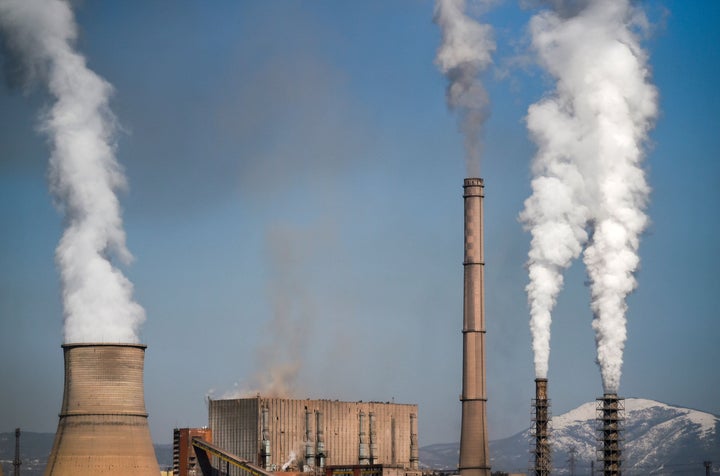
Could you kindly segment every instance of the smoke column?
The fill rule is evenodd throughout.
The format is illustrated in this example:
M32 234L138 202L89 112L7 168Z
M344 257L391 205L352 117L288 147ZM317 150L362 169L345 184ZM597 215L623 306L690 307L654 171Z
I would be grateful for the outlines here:
M557 81L553 94L530 107L527 118L528 128L539 149L533 167L532 195L526 202L521 218L533 235L529 260L530 283L527 288L530 307L537 377L545 377L549 350L550 315L562 283L561 273L580 252L585 244L584 258L591 284L593 323L597 345L597 356L605 392L616 393L619 385L626 332L626 297L637 285L634 274L639 264L638 250L640 235L647 225L646 208L649 191L641 165L648 133L657 114L657 91L651 83L646 54L640 46L636 30L646 25L644 14L627 0L554 1L552 11L543 11L532 18L530 25L533 46L541 64ZM585 229L593 230L589 242Z
M124 174L114 155L115 119L107 104L112 91L112 86L87 68L85 58L73 49L78 32L69 3L59 0L0 0L0 28L9 50L21 60L26 79L43 82L56 102L40 117L40 129L47 135L51 148L49 174L50 186L59 208L64 214L66 228L56 251L56 260L61 276L64 311L64 339L66 343L87 342L138 343L138 328L145 319L144 311L132 298L132 284L112 263L112 257L128 264L133 258L126 247L120 208L115 192L125 186Z
M479 73L486 69L492 61L491 56L495 49L491 26L487 24L480 24L465 14L465 0L436 0L434 16L434 22L441 28L442 42L436 56L435 62L448 81L446 98L449 109L459 111L459 127L464 136L466 155L467 174L471 177L480 177L480 132L487 115L488 96L478 77ZM489 4L492 0L484 0L483 4Z

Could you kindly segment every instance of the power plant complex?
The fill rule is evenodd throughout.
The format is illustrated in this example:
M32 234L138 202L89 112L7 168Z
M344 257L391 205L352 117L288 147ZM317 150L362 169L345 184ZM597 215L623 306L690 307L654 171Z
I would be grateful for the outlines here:
M384 402L345 402L336 400L279 398L258 394L252 398L208 399L208 426L201 428L174 429L173 476L240 476L248 473L257 476L296 473L332 476L420 476L418 421L418 405ZM145 345L122 343L72 343L63 345L65 372L63 400L56 434L45 472L46 476L78 476L99 474L113 476L157 476L160 472L148 426L143 383ZM491 476L487 422L487 390L485 372L485 347L483 211L484 183L482 178L466 178L463 183L464 217L464 290L463 295L461 424L458 469L459 476ZM605 394L598 402L599 461L605 476L620 476L622 467L621 446L622 441L623 401L614 394ZM548 476L552 470L548 380L539 378L535 380L535 397L532 403L531 475Z
M235 476L247 473L262 476L277 472L308 472L342 476L364 475L369 476L419 476L418 406L414 404L273 398L258 395L250 398L208 400L209 427L198 429L176 429L174 435L173 474L180 476L201 474ZM46 476L72 476L99 474L114 476L156 476L160 473L149 430L144 398L143 375L146 345L121 343L72 343L63 345L65 372L63 399L56 435L45 472ZM483 179L469 178L464 180L464 276L462 412L461 444L458 469L462 476L490 476L488 449L485 366L484 267L482 218L483 208Z

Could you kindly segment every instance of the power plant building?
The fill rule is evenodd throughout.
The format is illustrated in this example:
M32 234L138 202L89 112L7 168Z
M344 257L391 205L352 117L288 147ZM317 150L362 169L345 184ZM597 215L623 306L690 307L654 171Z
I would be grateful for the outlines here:
M247 460L269 471L299 471L323 473L330 467L380 466L402 470L403 474L418 472L417 405L374 402L346 402L326 400L301 400L278 398L266 398L259 395L253 398L209 400L209 424L215 444L224 450ZM240 476L243 472L238 468L230 468L231 476Z
M176 428L173 432L173 476L201 476L202 472L195 450L192 444L192 439L196 437L211 443L213 441L212 436L212 431L208 428Z

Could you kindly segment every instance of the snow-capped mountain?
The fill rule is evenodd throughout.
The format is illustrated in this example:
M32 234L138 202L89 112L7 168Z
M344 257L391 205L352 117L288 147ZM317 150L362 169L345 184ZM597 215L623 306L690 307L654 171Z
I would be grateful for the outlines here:
M704 412L669 405L647 399L629 398L625 400L625 414L623 456L623 475L672 474L705 474L704 461L712 461L712 472L720 474L720 417ZM570 474L570 450L574 448L575 474L589 474L591 462L596 461L597 437L597 402L589 402L552 419L553 474ZM525 472L529 466L531 437L529 429L508 438L490 442L491 465L494 471ZM429 467L450 469L456 467L459 444L427 446L421 449L420 461ZM599 463L595 462L595 469L599 469Z

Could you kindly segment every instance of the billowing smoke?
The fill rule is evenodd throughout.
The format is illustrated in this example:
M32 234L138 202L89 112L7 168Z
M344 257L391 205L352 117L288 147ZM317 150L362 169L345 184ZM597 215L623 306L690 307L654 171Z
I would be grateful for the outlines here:
M64 342L139 342L138 329L145 318L144 311L132 298L132 283L113 265L112 258L127 263L133 258L126 247L120 208L115 192L125 187L125 176L114 155L115 119L107 104L113 89L111 85L87 68L85 59L73 48L78 32L69 3L59 0L0 0L0 26L7 49L22 62L24 78L44 83L55 102L40 117L40 129L47 135L51 148L49 175L51 189L59 208L64 214L66 228L56 251L56 260L61 276L64 311Z
M448 80L446 98L449 109L459 112L459 127L464 136L467 170L468 176L476 177L480 176L480 132L487 115L488 96L478 76L493 62L491 56L495 49L491 26L487 24L480 24L465 13L466 6L464 0L436 0L434 22L441 27L442 42L435 59L437 65ZM492 0L485 0L479 3L489 4Z
M638 251L640 235L648 223L644 211L650 194L641 165L648 133L657 114L657 91L651 83L646 54L640 46L637 32L646 22L643 14L627 0L555 1L552 11L543 11L531 19L532 43L541 64L557 81L553 94L530 107L527 119L529 129L538 149L533 169L532 196L527 200L521 218L533 235L529 259L530 283L527 287L535 352L536 374L546 376L549 350L550 318L556 297L562 286L562 272L581 251L588 239L585 229L592 229L592 235L583 255L591 283L593 321L604 388L606 392L617 392L621 373L622 355L626 338L626 297L636 286L634 274L639 264Z

